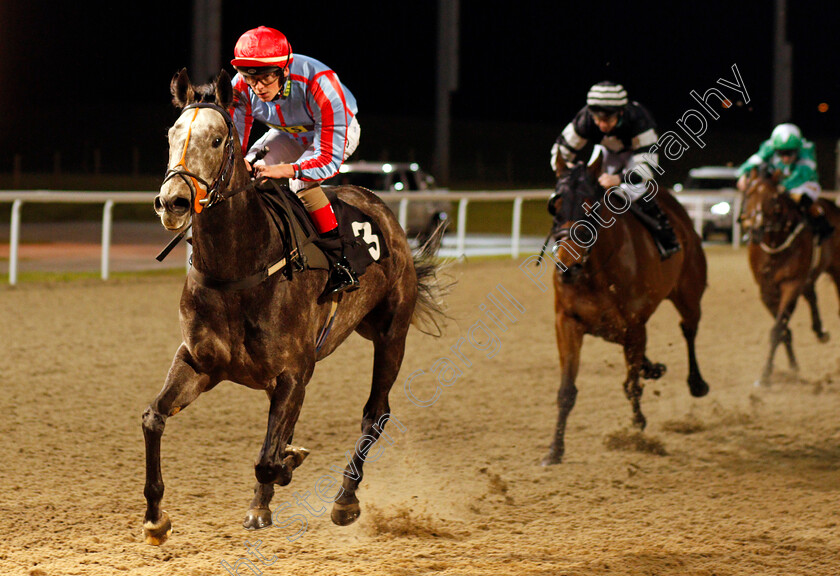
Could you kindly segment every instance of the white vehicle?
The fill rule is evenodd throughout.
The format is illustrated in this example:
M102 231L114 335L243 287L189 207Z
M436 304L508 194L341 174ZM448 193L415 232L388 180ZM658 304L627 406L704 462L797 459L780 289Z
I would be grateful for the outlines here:
M361 161L342 164L339 174L323 182L329 185L357 185L375 192L402 192L425 191L443 192L447 190L438 188L433 177L421 169L417 163L399 162L371 162ZM409 202L407 217L407 234L419 236L421 240L428 236L440 223L448 219L452 204L447 201L423 201ZM386 203L394 213L398 213L399 201L387 201Z
M678 195L682 192L730 192L737 195L737 167L727 166L705 166L689 170L688 178L685 184L675 184L673 188ZM702 235L703 240L708 240L713 234L723 234L728 241L732 241L732 212L735 208L734 202L727 200L722 200L708 207L709 212L704 219Z

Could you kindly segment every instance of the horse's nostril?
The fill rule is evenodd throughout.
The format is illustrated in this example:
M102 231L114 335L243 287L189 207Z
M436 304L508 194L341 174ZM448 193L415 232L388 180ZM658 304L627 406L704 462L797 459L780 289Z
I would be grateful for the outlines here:
M156 196L154 200L154 207L155 211L159 212L159 211L163 210L163 204L161 198L160 200L160 196Z
M190 209L190 202L187 198L179 197L173 201L173 210L181 210L185 211Z

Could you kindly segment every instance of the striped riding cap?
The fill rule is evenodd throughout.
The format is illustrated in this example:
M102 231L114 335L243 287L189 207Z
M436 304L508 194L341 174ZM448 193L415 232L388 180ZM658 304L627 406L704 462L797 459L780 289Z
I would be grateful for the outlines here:
M234 67L247 74L256 74L268 72L272 69L283 68L293 60L292 50L284 34L272 28L262 26L245 32L239 39L234 48L234 59L230 61Z
M608 81L598 83L591 87L587 95L587 106L595 110L618 111L624 108L628 102L627 94L623 86Z

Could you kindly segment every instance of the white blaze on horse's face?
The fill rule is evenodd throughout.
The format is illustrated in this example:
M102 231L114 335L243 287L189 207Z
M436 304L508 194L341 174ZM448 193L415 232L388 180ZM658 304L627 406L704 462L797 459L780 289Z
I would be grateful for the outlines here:
M185 111L168 132L169 150L169 169L192 173L209 183L213 182L224 160L225 143L228 135L228 129L222 116L212 109L194 108ZM194 208L195 193L207 192L201 183L187 176L175 176L163 183L159 194L154 201L155 210L161 219L163 226L169 230L180 230L189 223L191 213Z

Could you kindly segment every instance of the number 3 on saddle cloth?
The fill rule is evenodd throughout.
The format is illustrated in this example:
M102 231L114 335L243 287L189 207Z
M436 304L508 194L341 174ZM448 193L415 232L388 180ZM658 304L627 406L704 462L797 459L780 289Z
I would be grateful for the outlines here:
M332 263L326 254L330 251L326 246L322 249L319 245L322 241L300 199L286 187L282 187L272 180L268 180L259 187L260 192L259 197L277 226L284 236L283 240L289 254L289 260L294 265L287 268L287 275L291 275L293 270L318 269L329 270ZM369 216L359 209L340 200L333 189L325 186L324 191L333 207L338 223L344 255L358 278L370 264L388 256L388 251L378 224Z

